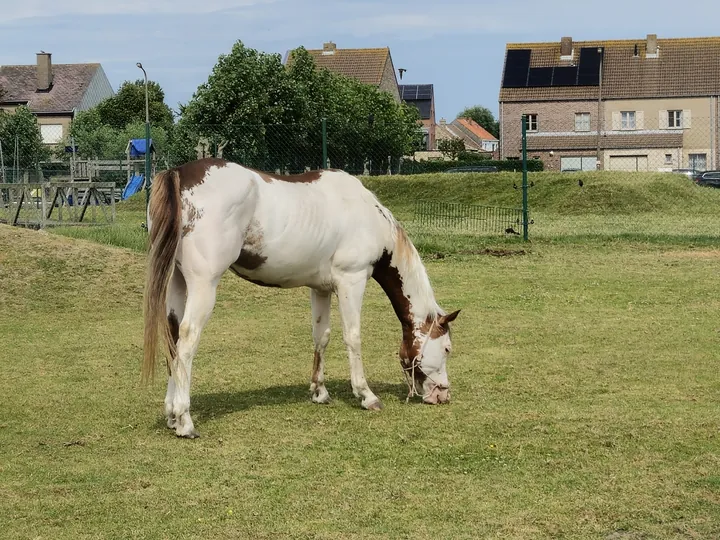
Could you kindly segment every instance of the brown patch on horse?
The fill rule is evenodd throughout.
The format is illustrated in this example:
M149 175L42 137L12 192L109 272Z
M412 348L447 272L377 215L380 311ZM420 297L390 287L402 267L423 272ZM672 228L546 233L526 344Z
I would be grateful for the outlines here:
M203 183L207 172L212 166L223 167L229 163L221 158L209 157L192 161L179 166L174 169L178 172L180 180L180 192L189 190Z
M184 237L188 234L193 231L196 221L202 217L202 210L198 210L196 206L184 200L184 204L187 209L187 221L182 229L182 237Z
M265 182L270 183L274 182L275 180L292 183L312 183L318 181L325 170L312 170L303 173L292 175L282 175L260 171L255 171Z
M254 270L260 267L267 259L267 257L261 255L243 248L240 253L238 258L235 262L236 265L242 268L249 270Z
M263 239L262 231L257 221L252 221L246 230L246 234L242 249L235 264L240 267L249 270L254 270L260 267L268 258L261 254L263 245L262 243Z
M391 265L392 255L385 250L374 266L372 277L381 287L389 299L398 319L401 323L403 336L399 354L402 363L405 368L409 368L412 364L413 359L419 354L420 347L414 335L414 323L411 313L409 300L403 292L403 281L397 268ZM424 374L416 369L416 378L420 383L425 378Z
M313 368L311 382L317 385L319 378L319 374L321 359L320 351L316 350L314 351Z

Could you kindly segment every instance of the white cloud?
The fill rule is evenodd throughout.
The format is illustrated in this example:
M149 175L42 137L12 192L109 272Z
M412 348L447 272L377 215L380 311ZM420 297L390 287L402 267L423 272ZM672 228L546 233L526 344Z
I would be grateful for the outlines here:
M65 0L61 2L54 0L28 0L9 3L3 7L0 17L0 24L26 19L55 17L71 15L141 15L146 14L161 15L165 14L182 15L195 15L229 10L271 3L275 0L203 0L199 2L195 0L155 0L151 2L144 0L125 0L121 2L113 2L106 0Z

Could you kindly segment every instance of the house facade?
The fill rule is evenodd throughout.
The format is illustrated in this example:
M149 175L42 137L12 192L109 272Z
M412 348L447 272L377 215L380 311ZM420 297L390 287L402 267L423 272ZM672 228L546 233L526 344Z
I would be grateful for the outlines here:
M431 150L435 148L435 138L436 124L435 115L434 88L432 84L418 84L416 85L399 85L400 99L404 102L415 107L418 110L422 124L424 150Z
M36 63L32 65L8 65L0 66L0 86L3 90L0 109L11 112L19 106L25 105L37 118L40 128L43 142L47 144L58 144L68 134L71 122L77 112L89 109L115 93L101 65L97 63L73 64L59 64L53 65L50 53L41 52L36 55Z
M570 36L551 43L513 43L507 45L500 92L500 155L501 159L521 157L522 135L522 115L527 115L526 130L528 156L543 159L547 170L589 170L664 171L681 168L706 170L720 167L718 118L720 113L720 38L659 39L652 33L643 39L574 42Z
M389 48L363 48L339 49L333 41L323 43L323 49L308 49L307 51L312 57L318 69L325 69L376 87L380 90L389 92L397 102L400 102L400 93L395 70ZM288 52L284 63L287 65L292 62L292 53Z

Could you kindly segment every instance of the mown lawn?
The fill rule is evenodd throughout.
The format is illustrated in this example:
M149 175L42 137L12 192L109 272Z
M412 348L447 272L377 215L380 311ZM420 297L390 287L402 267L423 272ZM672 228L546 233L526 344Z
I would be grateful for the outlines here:
M628 241L498 243L508 256L447 249L444 257L425 260L439 300L446 309L463 308L454 330L454 353L449 366L454 401L440 408L405 402L406 390L397 359L400 329L387 300L373 281L368 288L363 314L363 354L369 383L386 405L379 414L361 410L352 393L335 301L327 368L332 405L312 405L308 391L312 354L308 291L260 289L228 274L222 282L215 312L203 335L193 371L192 410L201 439L181 441L163 426L164 382L140 388L144 255L138 251L0 225L0 345L3 373L0 379L0 536L11 538L560 538L716 538L720 536L720 424L717 355L720 327L715 279L720 249Z

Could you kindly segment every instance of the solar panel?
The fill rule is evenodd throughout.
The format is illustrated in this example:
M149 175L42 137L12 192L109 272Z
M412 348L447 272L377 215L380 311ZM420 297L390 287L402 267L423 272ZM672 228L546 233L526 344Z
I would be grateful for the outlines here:
M528 75L530 62L531 49L512 49L507 52L506 64L503 82L503 87L523 87L527 86Z
M432 97L432 93L433 85L400 85L401 99L408 100L419 100L425 99L430 100Z
M597 47L583 47L580 52L578 75L578 85L599 85L599 71L602 54Z
M552 85L553 67L537 67L533 68L530 68L527 87L548 87Z
M552 86L575 86L577 83L577 76L578 68L575 66L559 66L554 68L552 82Z

